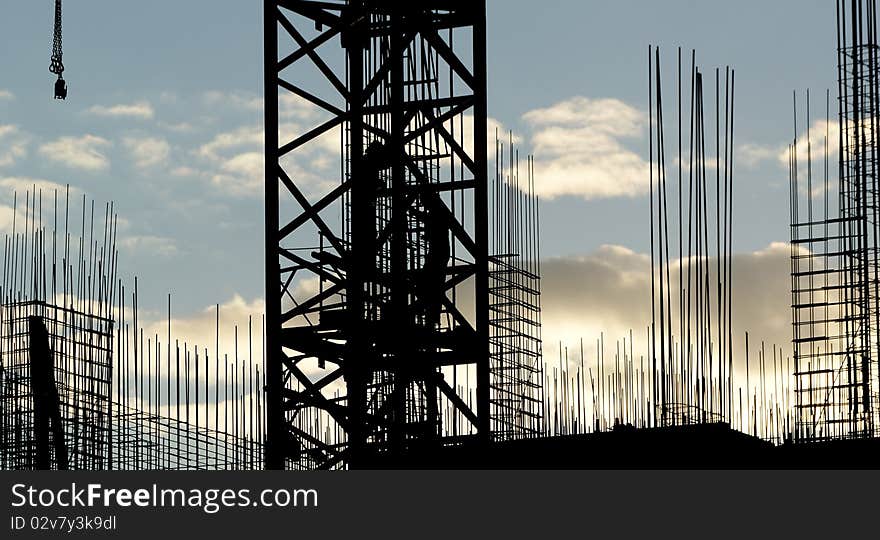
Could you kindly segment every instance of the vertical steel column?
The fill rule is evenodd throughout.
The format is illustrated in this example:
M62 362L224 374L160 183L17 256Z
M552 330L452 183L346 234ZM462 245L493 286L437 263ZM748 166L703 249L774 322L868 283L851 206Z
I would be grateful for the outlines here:
M369 376L368 366L365 360L369 353L368 335L364 324L366 313L364 286L367 280L367 269L375 266L375 253L371 247L375 234L375 216L371 206L365 202L375 197L368 182L373 177L364 160L364 138L363 101L360 90L363 86L364 70L364 46L367 39L366 30L369 21L364 21L365 11L361 0L352 0L348 6L354 24L343 31L342 37L348 64L348 90L347 109L348 115L350 154L354 158L349 161L351 184L351 257L353 262L346 275L348 340L346 344L346 357L363 360L349 362L342 368L347 388L347 405L351 422L349 432L349 463L356 467L362 461L367 442L367 400L366 387Z
M265 447L265 469L283 469L285 465L285 442L287 438L281 392L283 387L282 354L280 335L281 325L281 280L278 248L279 232L278 121L278 37L277 0L264 0L263 14L264 18L264 119L265 131L265 205L264 209L265 229L265 262L266 342L266 417L267 435Z
M57 470L67 470L69 466L65 435L61 420L60 403L55 381L53 356L49 342L49 335L41 316L28 316L28 322L30 383L33 402L33 424L35 444L35 469L40 470L48 470L52 468L51 451L54 447L55 460L54 465ZM50 433L52 442L50 446Z
M488 114L487 91L486 11L485 0L472 3L473 17L474 134L474 150L473 154L475 187L474 192L474 241L477 253L485 259L477 261L475 289L477 347L475 351L475 357L477 364L477 402L478 432L480 440L484 443L488 443L490 439L490 377L489 312L488 239L488 173L487 120Z
M405 126L403 116L404 85L403 62L402 16L400 12L391 12L390 17L390 53L385 61L390 63L390 138L388 144L388 154L391 159L391 229L390 244L391 266L391 281L394 285L391 294L391 318L395 327L406 331L412 325L408 313L409 293L407 283L407 216L408 210L405 197L406 180L402 158L405 154L403 139ZM406 393L409 380L409 363L413 361L413 351L406 340L398 340L393 344L396 370L393 376L392 405L393 409L390 433L392 452L399 453L403 451L407 413Z
M35 446L35 453L34 468L38 470L50 470L50 414L48 382L50 375L49 357L45 354L42 341L46 337L40 332L41 320L37 317L29 317L28 320L30 385L33 403L33 434Z

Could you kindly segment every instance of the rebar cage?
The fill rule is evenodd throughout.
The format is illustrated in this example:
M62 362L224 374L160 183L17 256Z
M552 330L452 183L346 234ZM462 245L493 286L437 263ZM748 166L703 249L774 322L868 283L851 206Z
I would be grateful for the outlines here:
M807 141L806 219L803 219L799 192L797 139L790 149L792 258L791 279L797 408L798 415L795 438L800 441L874 437L879 420L877 391L880 351L880 260L878 254L880 211L877 202L877 140L880 81L875 2L862 0L847 7L845 2L837 2L838 32L839 173L837 211L829 210L827 159L825 178L823 215L814 218L811 143Z
M113 320L37 301L4 304L0 309L0 329L0 416L3 420L0 460L1 469L38 469L38 435L35 425L38 421L35 400L36 376L31 361L50 362L58 404L63 441L54 440L58 432L54 431L50 436L53 445L63 444L66 449L69 469L96 470L107 469L110 460L112 354ZM35 316L45 325L51 358L32 358L32 330L29 323ZM47 468L59 468L57 452L52 454Z

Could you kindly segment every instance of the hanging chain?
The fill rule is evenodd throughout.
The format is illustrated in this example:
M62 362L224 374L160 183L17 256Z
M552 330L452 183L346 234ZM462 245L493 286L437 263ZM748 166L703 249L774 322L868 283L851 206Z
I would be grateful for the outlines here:
M55 0L55 14L54 31L52 53L49 71L61 77L64 70L62 44L62 0Z

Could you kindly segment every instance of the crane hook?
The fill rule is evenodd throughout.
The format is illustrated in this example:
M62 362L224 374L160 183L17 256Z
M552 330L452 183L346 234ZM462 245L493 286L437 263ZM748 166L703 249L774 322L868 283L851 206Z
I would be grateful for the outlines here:
M57 99L65 100L67 96L68 91L66 82L60 74L59 75L54 85L54 98Z
M62 31L62 0L55 0L55 16L52 52L49 70L52 74L57 74L58 77L54 85L54 98L64 100L66 99L68 91L66 82L63 78L64 67L63 62Z

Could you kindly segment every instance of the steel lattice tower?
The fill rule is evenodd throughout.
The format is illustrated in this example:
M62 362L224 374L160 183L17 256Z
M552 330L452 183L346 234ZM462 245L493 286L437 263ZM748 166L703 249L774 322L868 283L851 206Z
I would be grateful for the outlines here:
M269 469L371 465L373 459L422 452L448 445L488 442L490 430L486 58L485 2L441 0L401 5L375 1L265 0L265 164L267 408L266 464ZM338 148L337 178L311 182L305 170L313 148ZM308 107L314 125L288 124L284 107L292 103Z
M807 182L807 220L799 216L797 140L791 147L792 195L792 300L798 420L795 437L803 441L875 437L878 423L877 386L879 381L880 333L877 326L880 321L880 207L877 203L878 113L880 106L880 67L875 0L837 1L837 14L839 131L837 144L839 151L838 215L824 215L820 220L814 216L809 172ZM807 165L811 159L808 140Z

